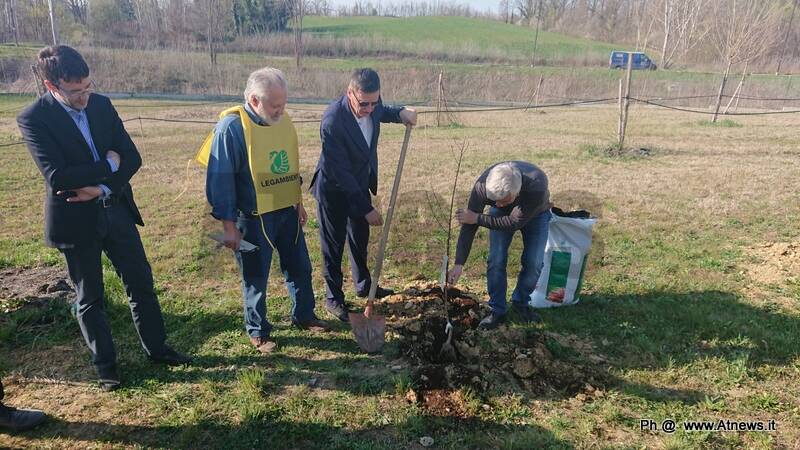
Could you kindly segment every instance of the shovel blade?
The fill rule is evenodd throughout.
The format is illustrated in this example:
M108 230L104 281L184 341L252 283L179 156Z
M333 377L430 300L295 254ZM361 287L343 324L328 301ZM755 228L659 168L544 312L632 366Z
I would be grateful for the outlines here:
M364 314L351 312L349 318L354 337L357 343L362 350L368 353L376 353L381 350L385 342L385 327L386 329L385 316L374 314L367 318Z

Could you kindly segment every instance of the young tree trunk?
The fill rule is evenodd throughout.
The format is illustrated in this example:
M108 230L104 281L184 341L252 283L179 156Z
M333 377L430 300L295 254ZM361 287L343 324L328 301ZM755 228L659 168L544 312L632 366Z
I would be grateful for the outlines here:
M537 5L536 16L536 25L533 45L533 49L531 59L531 67L535 67L536 62L535 61L538 42L539 29L540 29L541 14L542 0L539 0Z
M789 22L784 37L781 52L779 57L775 74L779 76L786 50L788 38L790 34L795 14L795 11L799 0L795 0L793 3L792 9Z
M8 12L8 16L10 28L12 32L15 45L19 47L19 41L18 22L17 13L16 0L9 0L7 7L9 8Z
M729 58L728 63L721 82L716 102L715 111L712 119L712 123L716 123L719 114L719 110L721 105L721 100L732 63L732 62Z
M57 25L53 0L48 0L49 17L51 23L52 39L53 45L58 45L58 29Z
M297 0L300 5L297 14L300 16L295 20L294 41L294 46L296 61L296 66L299 70L302 64L303 48L303 39L302 35L303 29L303 17L304 13L302 4L305 0Z
M721 114L726 115L729 109L735 100L738 107L739 97L743 88L744 83L747 75L747 69L748 63L745 63L741 78L735 90L725 108Z
M670 0L664 0L664 34L661 53L662 55L661 61L661 65L664 69L668 68L669 64L667 53L668 51L669 41L671 37L672 20L671 13L671 4Z

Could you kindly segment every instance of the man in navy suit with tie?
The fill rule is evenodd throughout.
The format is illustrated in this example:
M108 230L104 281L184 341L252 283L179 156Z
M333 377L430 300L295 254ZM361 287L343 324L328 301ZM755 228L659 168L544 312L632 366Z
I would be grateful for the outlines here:
M76 314L82 334L88 346L103 390L110 391L121 385L116 363L116 354L105 306L101 252L107 255L125 287L134 324L147 357L154 362L175 365L189 363L191 358L175 351L165 343L166 336L162 313L155 292L151 270L136 225L144 225L128 182L141 166L142 160L109 98L94 93L88 66L80 54L71 47L61 45L42 49L39 53L36 68L48 91L19 114L17 121L30 152L45 181L45 243L64 254L69 274L77 293Z
M320 129L322 149L311 187L318 204L318 213L321 247L324 262L323 271L327 293L326 310L344 322L348 321L348 312L342 287L343 281L341 263L346 239L350 252L351 271L358 297L366 297L370 289L371 279L367 264L367 248L371 226L380 226L384 223L381 214L372 206L371 195L377 193L378 166L377 147L381 123L401 123L415 125L417 116L413 109L383 105L380 95L380 78L373 69L365 68L354 70L346 93L329 105L322 118ZM391 290L378 287L375 296L379 298L392 294Z

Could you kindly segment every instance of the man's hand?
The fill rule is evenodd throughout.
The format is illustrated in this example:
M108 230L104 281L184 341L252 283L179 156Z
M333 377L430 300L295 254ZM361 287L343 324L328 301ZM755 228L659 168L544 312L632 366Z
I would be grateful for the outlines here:
M454 265L448 273L448 284L455 285L461 277L463 270L463 265Z
M468 209L457 209L456 214L456 218L460 224L477 224L478 214Z
M365 218L370 226L383 226L383 220L381 214L377 210L373 209L369 213L365 215Z
M408 108L404 108L404 109L400 111L400 118L404 124L409 124L416 127L417 121L417 113L415 109Z
M77 202L84 202L88 201L93 200L102 195L103 193L102 189L98 186L88 186L73 190L76 195L67 198L66 201L70 203ZM59 191L55 194L62 195L66 193L66 191Z
M116 152L112 150L109 150L106 154L106 158L108 159L112 159L115 163L117 167L119 167L121 163L121 159L120 155Z
M223 221L223 230L224 228L223 241L225 247L229 248L234 251L239 251L240 243L242 239L242 235L236 227L235 223L232 221Z
M303 206L302 202L296 205L296 212L297 210L300 225L303 226L307 223L307 217L308 219L307 213Z

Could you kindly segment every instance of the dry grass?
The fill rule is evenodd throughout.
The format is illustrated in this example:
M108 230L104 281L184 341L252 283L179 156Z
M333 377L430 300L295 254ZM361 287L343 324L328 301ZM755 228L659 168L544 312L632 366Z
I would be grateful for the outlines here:
M428 114L413 134L402 185L403 197L417 199L400 207L418 210L406 220L425 222L424 190L446 197L455 171L454 142L468 141L457 201L462 204L475 178L490 163L511 158L532 161L547 171L556 205L587 208L600 217L587 282L588 299L580 307L545 312L545 329L576 335L612 358L611 373L621 381L601 398L525 399L500 395L487 400L496 408L481 419L491 426L504 424L495 439L428 429L444 447L458 448L462 435L493 448L537 441L531 429L566 447L616 446L794 448L800 438L796 402L800 381L797 370L798 289L787 282L758 286L764 294L757 299L748 296L754 282L744 270L746 248L774 242L797 242L800 182L795 115L739 117L740 128L703 127L686 114L647 108L632 109L628 146L651 148L650 157L606 157L586 150L613 142L617 110L606 106L522 112L459 114L460 127L435 128ZM204 367L170 370L152 369L141 361L128 323L114 336L125 341L124 366L138 371L135 387L114 395L102 395L83 385L52 385L28 381L37 375L85 382L91 371L75 331L59 346L33 349L29 338L11 339L2 351L10 402L45 409L60 421L42 435L0 436L6 445L68 447L189 446L188 435L173 441L166 435L194 432L198 442L220 443L213 433L254 433L250 419L261 417L299 432L329 436L307 446L323 445L331 434L339 436L332 447L366 444L378 432L388 447L407 444L425 433L424 416L386 394L354 394L341 386L355 368L385 374L387 359L355 356L346 329L333 334L330 344L305 341L289 346L281 357L263 364L251 356L239 329L240 300L233 260L207 243L204 234L218 225L207 219L201 168L186 165L211 127L133 121L127 125L146 162L132 182L147 225L141 230L173 332L192 337L200 321L222 324L188 345L203 358ZM10 147L0 155L1 246L5 265L36 266L60 260L55 252L41 248L41 179L23 147ZM429 220L426 233L401 223L391 243L385 272L389 285L402 285L415 276L434 280L443 249ZM779 432L702 435L639 432L637 419L777 419ZM249 411L241 380L228 375L256 363L279 388L275 398L261 399L279 411ZM402 137L402 126L386 125L380 146L380 197L388 196ZM162 109L128 107L141 101L116 101L123 117L150 115L213 119L221 106ZM486 233L479 234L462 283L473 292L485 294ZM299 125L303 178L309 181L320 150L316 124ZM322 292L318 238L312 222L307 234L318 297ZM309 392L300 381L281 381L289 372L296 380L318 372L325 389L313 392L318 406L303 403ZM274 320L284 320L285 298L270 306ZM284 295L278 270L269 285L273 297ZM296 117L315 117L320 106L302 106ZM0 121L0 136L17 134L12 122ZM315 217L315 201L304 191L308 211ZM291 359L308 361L285 373ZM289 331L280 329L278 339L296 339ZM141 434L141 438L123 438L125 432ZM251 446L244 437L233 446ZM59 369L47 370L53 360Z

